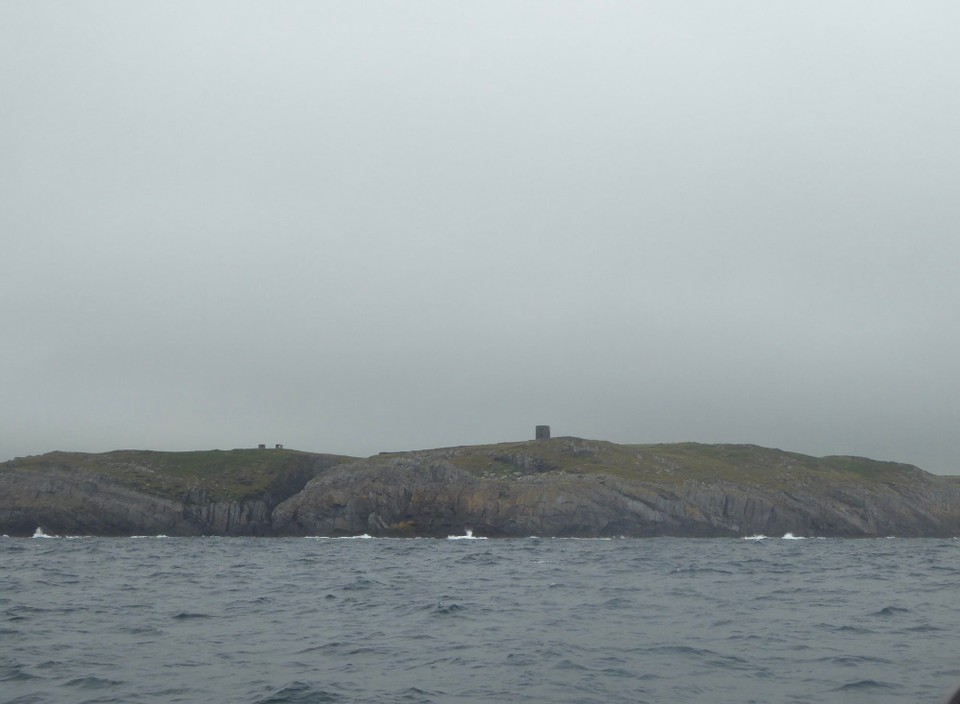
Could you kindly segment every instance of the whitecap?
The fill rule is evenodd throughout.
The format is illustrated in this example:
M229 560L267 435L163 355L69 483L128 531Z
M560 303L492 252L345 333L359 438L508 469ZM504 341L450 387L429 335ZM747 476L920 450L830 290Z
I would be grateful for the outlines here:
M788 532L783 535L782 540L803 540L807 538L800 536L796 536L789 532Z
M373 539L373 535L365 534L353 536L304 536L304 539L311 540L360 540Z
M37 527L32 537L35 538L57 538L58 536L53 535L49 535L44 532L41 527Z
M474 536L472 529L465 529L465 535L451 535L447 536L447 540L487 540L487 537L482 537Z
M742 538L743 540L754 541L758 541L767 540L768 536L760 534L750 536L746 536Z

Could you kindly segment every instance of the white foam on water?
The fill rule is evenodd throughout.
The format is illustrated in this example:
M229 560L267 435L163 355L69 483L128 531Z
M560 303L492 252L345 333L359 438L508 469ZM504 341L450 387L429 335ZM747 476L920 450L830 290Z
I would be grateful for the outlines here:
M447 536L447 540L486 540L489 538L474 536L472 529L465 529L465 535L451 535Z
M802 536L796 536L789 532L784 534L782 538L784 540L805 540L806 538Z
M168 538L168 536L163 534L153 536L151 535L138 535L128 536L132 539L161 539Z
M743 540L754 541L760 541L768 539L768 536L760 534L750 536L746 536L742 538Z
M35 532L31 537L33 538L50 539L58 539L75 540L89 538L94 536L81 535L67 536L63 536L47 534L43 531L41 527L38 527Z
M304 536L304 539L311 540L361 540L374 539L374 537L368 534L361 534L363 535L351 536Z

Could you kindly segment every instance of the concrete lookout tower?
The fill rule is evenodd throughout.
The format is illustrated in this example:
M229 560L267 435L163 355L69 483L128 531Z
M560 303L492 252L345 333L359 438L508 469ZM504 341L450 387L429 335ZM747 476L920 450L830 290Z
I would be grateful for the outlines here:
M548 439L551 437L549 425L537 425L535 431L535 439L540 440L544 439Z

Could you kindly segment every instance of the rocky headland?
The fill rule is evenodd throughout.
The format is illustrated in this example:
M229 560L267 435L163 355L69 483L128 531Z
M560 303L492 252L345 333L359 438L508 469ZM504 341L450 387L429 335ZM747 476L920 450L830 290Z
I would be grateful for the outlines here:
M442 537L468 530L487 537L566 536L675 536L706 537L762 535L947 537L960 535L960 479L929 474L913 466L854 457L816 457L748 445L660 444L628 445L566 437L522 442L382 454L364 459L279 449L171 453L127 450L96 454L54 452L0 463L0 534L31 535L37 527L56 534L120 536L128 535L341 536L353 535Z

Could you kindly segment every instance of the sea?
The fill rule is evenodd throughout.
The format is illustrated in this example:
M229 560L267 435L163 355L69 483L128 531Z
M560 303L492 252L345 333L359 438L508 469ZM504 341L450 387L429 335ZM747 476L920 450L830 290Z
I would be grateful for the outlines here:
M960 541L931 539L801 539L755 536L749 539L486 539L466 534L448 539L210 538L56 538L39 533L33 538L0 538L0 703L233 702L256 704L348 702L388 704L544 702L575 703L941 703L960 685Z

